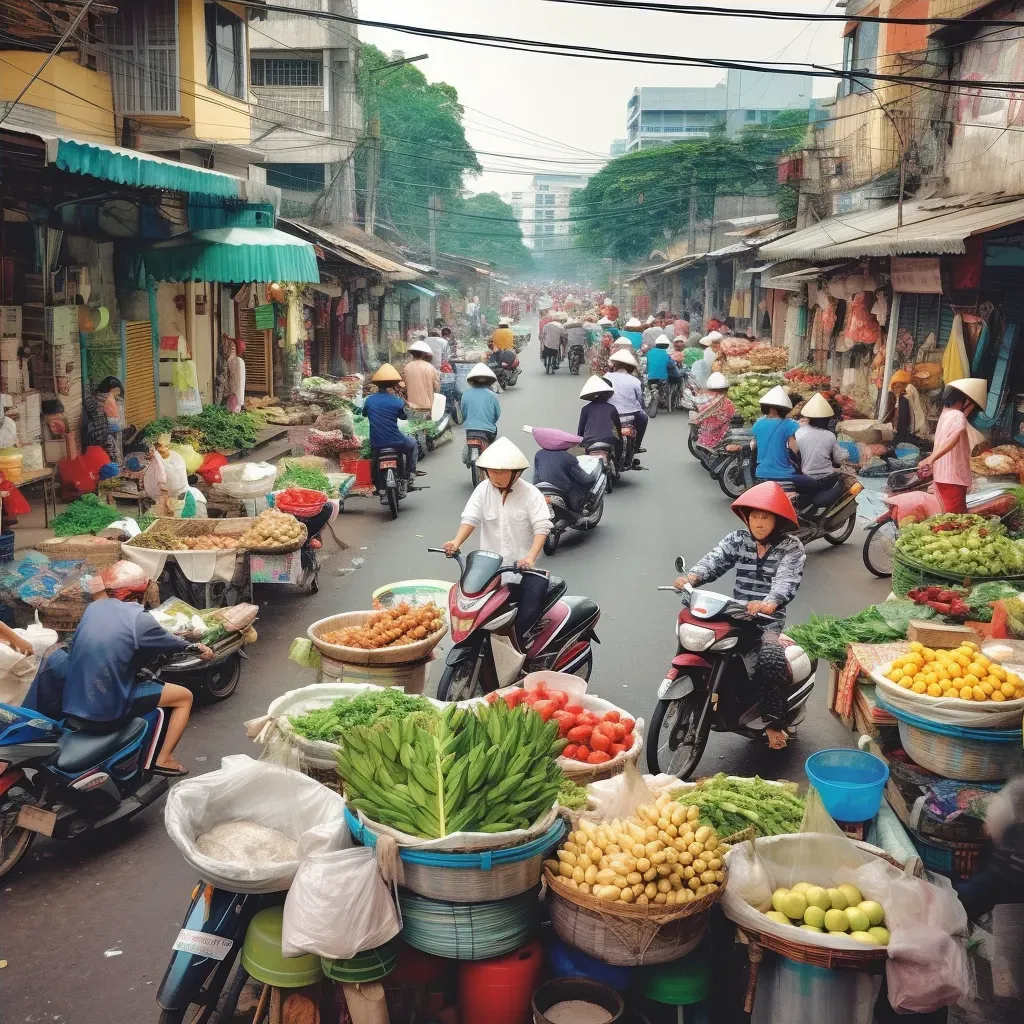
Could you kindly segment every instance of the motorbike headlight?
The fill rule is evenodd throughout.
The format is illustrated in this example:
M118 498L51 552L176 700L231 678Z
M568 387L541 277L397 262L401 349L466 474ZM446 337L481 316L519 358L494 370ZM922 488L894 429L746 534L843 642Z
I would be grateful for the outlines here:
M716 634L713 630L690 623L681 623L677 631L680 644L684 649L699 652L705 651L714 643Z

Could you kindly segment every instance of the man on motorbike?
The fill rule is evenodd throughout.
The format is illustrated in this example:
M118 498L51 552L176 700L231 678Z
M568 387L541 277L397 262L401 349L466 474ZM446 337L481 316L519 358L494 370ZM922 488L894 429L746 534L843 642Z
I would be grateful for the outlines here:
M792 451L800 456L800 471L790 479L798 494L812 496L830 489L838 479L837 467L848 459L848 452L838 444L836 436L831 427L834 412L830 404L820 393L815 393L805 404L802 410L802 417L808 419L808 424L799 426L788 443Z
M506 318L500 318L496 329L493 333L490 340L492 347L496 350L514 350L515 344L515 336L512 330L510 321Z
M534 484L548 483L565 496L567 507L577 514L583 508L593 480L582 469L576 456L570 454L569 449L582 443L583 437L552 428L540 428L524 426L524 430L532 434L539 447L534 459Z
M709 376L706 387L708 399L690 414L690 423L699 425L697 443L707 449L716 448L730 428L731 420L736 414L735 406L727 395L729 384L723 373L715 372Z
M621 332L621 337L629 339L634 350L640 350L642 343L642 325L639 319L635 317L631 317L625 324Z
M614 350L609 359L609 379L615 391L609 400L621 416L628 415L632 416L636 431L637 454L647 451L642 445L648 422L648 416L644 407L641 383L635 374L639 364L632 352L627 349Z
M391 364L385 363L370 377L377 390L363 401L362 411L369 423L369 441L371 449L390 447L405 451L409 477L426 475L416 468L418 451L416 441L402 433L398 427L398 419L409 419L405 402L396 392L403 378Z
M169 708L169 719L163 745L154 764L155 773L173 776L186 775L188 770L173 758L173 752L187 725L192 703L192 691L178 684L153 682L136 683L136 674L148 656L185 651L190 642L165 630L154 617L143 609L142 602L149 583L148 574L134 562L118 561L100 574L110 598L94 600L87 608L71 640L62 699L62 713L73 717L81 731L106 732L119 728L132 705L150 699L152 708ZM205 662L213 657L212 649L200 644L200 656Z
M446 554L453 557L474 531L480 529L480 548L501 554L506 563L515 564L522 573L518 587L518 608L515 625L516 635L521 644L540 616L548 584L547 574L532 571L551 528L551 513L543 496L537 488L520 477L529 464L524 454L507 438L500 437L484 451L476 464L487 476L473 491L463 511L461 525L454 539L443 546Z
M406 400L410 411L417 414L416 419L431 419L434 395L440 391L440 375L434 364L434 354L429 339L416 341L409 345L407 351L410 357L402 372L402 376L406 389Z
M595 375L587 379L578 397L587 401L581 410L577 433L582 436L584 448L593 444L602 443L613 445L617 460L619 458L621 445L621 424L618 411L610 401L615 389L607 378Z
M746 603L748 613L772 616L775 622L764 631L761 646L743 658L749 677L759 682L761 717L769 723L765 729L770 749L784 749L789 738L785 730L786 698L792 675L778 636L785 622L785 606L793 600L802 581L806 553L802 543L792 532L798 525L797 515L787 495L777 483L767 482L753 486L732 503L732 508L747 527L728 534L683 577L676 578L674 586L681 590L687 581L694 587L713 582L735 567L734 599Z
M669 383L677 383L681 378L681 373L670 357L669 351L670 341L666 335L660 334L655 343L655 347L649 350L647 354L647 377L649 381L665 381Z
M493 443L497 435L497 427L501 412L500 404L496 395L491 389L497 378L493 370L487 364L477 363L466 377L470 387L461 397L465 429L487 433Z
M764 414L754 424L752 429L754 438L750 445L757 451L756 477L760 480L787 480L796 476L796 470L789 456L790 442L799 428L798 422L788 417L793 403L781 385L772 389L761 398L759 404Z

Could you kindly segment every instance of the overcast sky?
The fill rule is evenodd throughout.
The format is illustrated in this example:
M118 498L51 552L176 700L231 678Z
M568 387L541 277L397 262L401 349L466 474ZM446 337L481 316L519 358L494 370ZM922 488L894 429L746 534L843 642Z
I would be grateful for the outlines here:
M724 78L725 71L604 62L498 50L362 27L359 35L388 52L399 48L408 56L426 52L429 58L416 64L430 80L443 80L456 87L465 108L468 140L478 150L485 174L469 182L471 190L509 192L526 187L535 171L594 172L606 158L612 139L625 137L626 103L635 86L712 86ZM774 22L726 17L698 17L588 7L534 0L359 0L359 16L365 19L547 41L561 41L605 48L724 59L809 61L836 65L841 59L841 23ZM828 9L827 0L744 0L721 5L817 12ZM835 82L817 80L815 95L834 94ZM510 159L485 153L510 154L529 159ZM548 138L530 137L529 131Z

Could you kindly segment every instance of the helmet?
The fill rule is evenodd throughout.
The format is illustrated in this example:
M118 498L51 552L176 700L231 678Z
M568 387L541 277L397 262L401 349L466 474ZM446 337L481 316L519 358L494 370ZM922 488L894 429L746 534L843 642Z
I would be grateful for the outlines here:
M476 464L480 469L522 471L529 468L529 463L524 454L507 437L498 437L480 456Z
M539 446L547 451L565 451L580 444L583 440L580 436L554 428L534 427L524 425L522 429L526 432L531 433Z
M729 385L728 381L724 374L717 372L713 372L708 378L706 385L706 390L724 390L728 389Z
M911 381L911 377L908 371L901 369L894 372L891 377L889 382L890 388L895 385L908 385Z
M491 368L485 363L479 363L468 372L466 380L485 380L492 382L497 379L495 374Z
M418 339L410 344L406 350L410 353L419 353L432 356L433 352L430 346L426 341Z
M145 593L149 584L149 576L142 567L133 562L125 560L119 560L100 573L100 578L106 591L113 597L119 600L126 600L135 595Z
M985 408L987 401L987 380L982 378L962 378L949 383L948 387L956 389L972 401L980 408Z
M816 393L804 404L801 415L811 419L818 419L822 418L831 419L835 412L829 403L820 393Z
M791 501L780 485L773 481L766 481L751 487L732 503L731 509L746 523L746 514L754 510L764 511L786 520L794 526L798 526L798 518Z
M759 403L762 406L770 406L788 409L792 409L792 403L787 393L781 385L777 385L760 398Z
M584 384L578 396L582 399L588 399L605 394L612 394L615 388L603 376L593 375Z
M667 335L663 334L657 338L655 343L656 347L668 348L670 344L670 340Z
M637 368L639 364L632 351L627 349L622 349L612 353L609 359L609 364L617 364Z
M501 317L498 322L498 327L508 328L512 325L510 319L506 317Z
M624 329L631 331L635 331L640 329L642 325L639 319L635 317L631 317L624 325Z
M389 363L385 363L371 376L371 382L376 383L396 383L402 380L401 374Z

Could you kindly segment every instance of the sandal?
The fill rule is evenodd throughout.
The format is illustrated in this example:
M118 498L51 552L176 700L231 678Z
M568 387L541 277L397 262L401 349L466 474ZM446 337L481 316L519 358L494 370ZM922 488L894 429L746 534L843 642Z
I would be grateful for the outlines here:
M173 766L163 766L155 763L151 769L154 774L171 777L181 777L189 774L189 769L176 762Z

